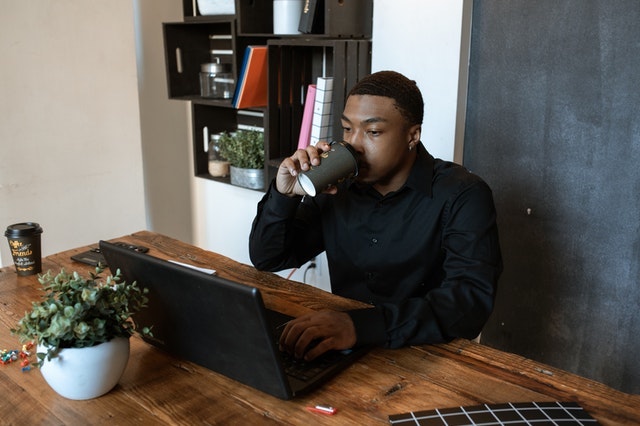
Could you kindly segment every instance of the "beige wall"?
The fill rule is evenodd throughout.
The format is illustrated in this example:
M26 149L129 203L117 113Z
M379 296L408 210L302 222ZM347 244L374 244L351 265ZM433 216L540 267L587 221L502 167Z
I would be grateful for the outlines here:
M146 228L144 203L139 110L135 56L133 2L125 0L48 0L28 1L0 0L0 229L14 222L37 221L44 227L43 255ZM12 264L7 243L0 243L2 265Z
M174 0L135 0L136 38L138 65L138 83L145 196L148 229L156 231L187 242L192 242L191 184L193 179L193 165L191 143L187 116L190 106L188 102L169 100L167 95L164 47L162 28L162 22L174 22L183 20L182 2Z

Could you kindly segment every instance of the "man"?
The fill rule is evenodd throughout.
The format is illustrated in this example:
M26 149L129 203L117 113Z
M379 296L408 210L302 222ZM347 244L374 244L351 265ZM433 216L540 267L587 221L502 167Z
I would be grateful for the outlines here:
M494 204L490 188L478 177L456 164L432 158L420 141L424 106L421 93L415 82L396 72L384 71L364 77L349 93L342 117L343 137L359 154L359 171L357 177L329 188L314 198L306 197L296 180L296 174L320 163L320 153L330 149L326 141L299 151L282 161L274 181L259 204L250 237L250 256L257 269L275 271L298 266L326 250L333 293L370 303L373 307L345 312L321 311L297 318L286 325L280 340L281 348L310 361L330 349L341 350L358 345L372 344L395 348L407 345L444 342L456 337L473 338L478 335L492 310L497 281L502 269Z

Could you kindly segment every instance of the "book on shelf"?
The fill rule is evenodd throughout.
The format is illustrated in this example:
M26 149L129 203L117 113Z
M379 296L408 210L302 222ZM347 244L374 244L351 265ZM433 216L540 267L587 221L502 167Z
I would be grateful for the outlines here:
M304 0L303 7L301 13L298 29L301 33L313 33L320 34L324 32L324 0Z
M237 113L237 130L244 130L264 132L264 113L260 111L248 110L239 110Z
M263 107L267 105L267 46L247 46L232 103L233 106L238 109L256 107Z
M313 117L314 105L316 93L316 84L310 84L307 88L307 92L304 105L302 122L300 130L298 145L298 149L304 149L310 145L311 131Z
M328 141L332 138L333 119L332 116L332 103L333 77L317 77L316 90L310 142L314 146L319 140Z

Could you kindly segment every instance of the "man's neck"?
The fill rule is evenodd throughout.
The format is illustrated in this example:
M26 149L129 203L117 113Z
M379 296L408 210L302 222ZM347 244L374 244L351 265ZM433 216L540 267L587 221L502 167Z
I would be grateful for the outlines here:
M385 196L390 193L398 190L404 186L409 176L417 158L417 150L414 150L403 167L401 167L399 171L394 174L387 180L382 180L373 184L372 187L374 189L383 196Z

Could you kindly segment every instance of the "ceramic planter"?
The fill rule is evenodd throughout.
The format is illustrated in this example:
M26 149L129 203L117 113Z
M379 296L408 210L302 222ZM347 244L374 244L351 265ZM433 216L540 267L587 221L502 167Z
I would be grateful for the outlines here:
M45 380L57 393L66 398L77 400L82 400L95 398L108 392L117 384L125 369L128 361L130 345L128 338L120 337L92 347L80 348L69 348L60 350L57 355L49 360L45 360L40 369ZM39 345L37 352L46 352L45 348Z

